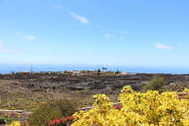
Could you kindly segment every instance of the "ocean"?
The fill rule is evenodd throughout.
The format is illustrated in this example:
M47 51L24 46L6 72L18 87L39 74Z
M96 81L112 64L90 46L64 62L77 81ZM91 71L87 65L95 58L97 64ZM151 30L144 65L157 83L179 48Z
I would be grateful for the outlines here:
M101 65L25 65L27 64L22 65L4 64L0 64L0 72L1 74L5 74L15 72L52 72L62 72L68 70L66 71L77 70L93 70L102 69L103 67L107 68L107 71L118 71L122 72L139 73L162 73L167 74L165 73L176 74L189 74L189 68L181 68L161 67L139 67L119 66Z

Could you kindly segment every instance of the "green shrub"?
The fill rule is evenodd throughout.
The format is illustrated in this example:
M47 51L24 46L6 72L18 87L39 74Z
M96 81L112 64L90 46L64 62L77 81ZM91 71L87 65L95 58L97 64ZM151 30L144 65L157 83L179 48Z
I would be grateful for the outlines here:
M5 124L10 124L13 120L14 122L14 119L5 117L0 117L0 125Z
M40 106L39 107L39 108L35 110L33 114L30 116L29 120L30 126L48 126L49 121L57 118L61 118L63 117L72 115L75 111L76 113L77 108L75 107L78 106L71 101L67 100L53 100L48 103L44 104Z
M156 76L146 84L143 85L143 90L147 91L148 90L161 90L164 88L162 87L166 85L166 82L164 78L160 76Z

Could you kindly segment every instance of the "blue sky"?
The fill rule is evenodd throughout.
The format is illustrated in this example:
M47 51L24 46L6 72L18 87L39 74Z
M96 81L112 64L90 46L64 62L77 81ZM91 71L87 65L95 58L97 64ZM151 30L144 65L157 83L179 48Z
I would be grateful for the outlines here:
M0 0L0 64L91 64L89 65L103 64L114 65L156 67L189 67L188 49L189 45L189 1L187 0L132 0Z

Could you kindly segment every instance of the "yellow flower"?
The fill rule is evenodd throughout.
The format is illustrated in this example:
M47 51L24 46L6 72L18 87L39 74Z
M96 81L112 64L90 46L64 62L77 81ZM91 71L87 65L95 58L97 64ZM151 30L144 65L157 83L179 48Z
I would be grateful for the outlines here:
M21 126L21 123L18 121L14 121L10 124L6 126Z
M166 92L160 93L157 91L148 91L144 93L134 91L131 87L128 86L124 87L119 95L118 99L123 107L120 109L114 109L113 104L107 96L103 94L96 95L94 96L95 100L95 101L91 110L86 111L81 111L75 114L76 119L71 126L189 126L189 100L183 99L179 99L176 92Z

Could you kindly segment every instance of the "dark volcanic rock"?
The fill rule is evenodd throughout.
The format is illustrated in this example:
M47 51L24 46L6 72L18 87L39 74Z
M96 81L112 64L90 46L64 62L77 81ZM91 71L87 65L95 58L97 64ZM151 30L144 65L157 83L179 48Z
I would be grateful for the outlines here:
M140 88L141 84L152 79L155 76L163 76L167 82L168 83L173 83L177 81L183 82L188 81L189 81L189 75L182 75L162 74L147 74L119 75L111 75L105 76L99 75L101 76L95 75L82 75L76 76L68 75L57 73L50 74L48 73L42 73L44 74L36 73L31 74L27 73L23 73L25 74L2 75L1 74L0 79L11 79L9 80L15 79L23 82L23 86L28 88L35 89L40 89L40 90L44 89L63 90L61 89L80 90L96 90L107 89L111 89L113 90L122 88L125 85L131 85L133 88L138 89Z

